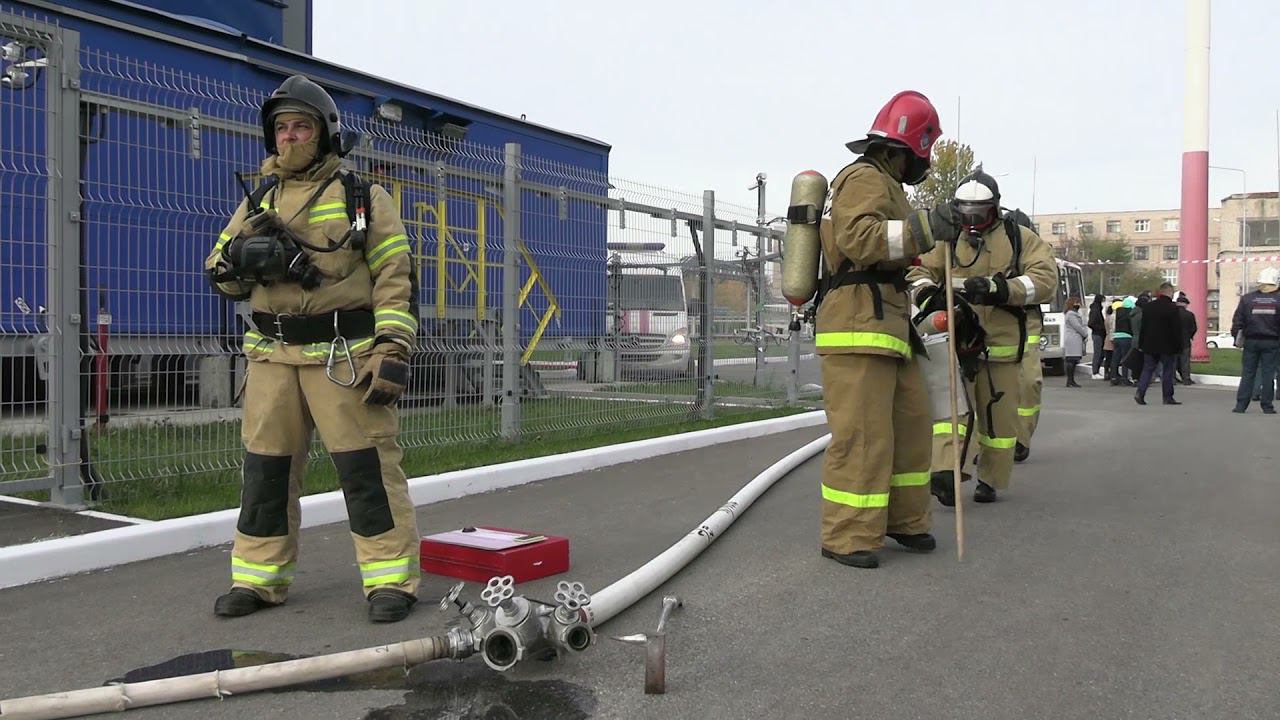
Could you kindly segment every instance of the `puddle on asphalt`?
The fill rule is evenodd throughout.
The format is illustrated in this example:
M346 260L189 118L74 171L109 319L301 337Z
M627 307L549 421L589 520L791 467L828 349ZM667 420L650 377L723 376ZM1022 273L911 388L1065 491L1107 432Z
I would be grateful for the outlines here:
M293 686L273 692L333 692L363 690L400 690L406 692L403 703L370 710L361 720L502 720L518 718L522 720L585 720L595 711L596 701L592 692L580 686L560 680L512 680L477 661L459 662L445 660L428 663L411 669L407 677L401 668L391 668ZM133 683L207 672L260 665L305 657L261 651L217 650L180 656L157 664L133 670L107 683Z

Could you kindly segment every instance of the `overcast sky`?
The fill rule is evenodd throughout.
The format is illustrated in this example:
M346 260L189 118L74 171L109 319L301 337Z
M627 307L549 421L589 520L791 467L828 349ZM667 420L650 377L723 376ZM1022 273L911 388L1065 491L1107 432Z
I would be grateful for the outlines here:
M758 171L769 173L769 208L784 210L792 175L815 168L830 177L852 158L842 144L864 134L879 107L899 89L919 89L939 107L945 137L969 144L990 173L1009 173L999 179L1007 206L1033 207L1037 213L1176 208L1180 203L1185 61L1185 3L1181 0L896 0L693 0L505 2L418 0L314 0L314 50L317 56L463 101L610 143L612 176L689 192L714 189L719 199L754 207L756 194L747 191ZM1276 0L1217 0L1213 5L1211 73L1210 163L1246 169L1250 192L1277 189L1277 110L1280 106L1280 15ZM1210 205L1241 188L1241 173L1210 170Z

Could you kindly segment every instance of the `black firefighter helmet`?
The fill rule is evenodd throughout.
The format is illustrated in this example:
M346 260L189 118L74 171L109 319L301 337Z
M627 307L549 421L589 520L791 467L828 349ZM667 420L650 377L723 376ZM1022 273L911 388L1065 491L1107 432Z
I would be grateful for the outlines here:
M319 143L320 153L335 152L342 156L348 152L337 106L333 99L321 86L302 75L293 75L286 79L262 105L261 114L265 148L269 153L276 154L277 150L275 139L274 116L282 112L296 112L313 115L319 118L323 127Z

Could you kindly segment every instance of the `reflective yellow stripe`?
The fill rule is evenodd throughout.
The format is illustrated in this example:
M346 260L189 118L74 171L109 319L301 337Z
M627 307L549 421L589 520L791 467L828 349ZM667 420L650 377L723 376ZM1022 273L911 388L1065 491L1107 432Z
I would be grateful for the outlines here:
M380 243L366 253L366 260L371 271L375 270L392 257L398 254L407 252L411 249L407 236L403 234L398 234L390 237Z
M1038 344L1041 338L1041 335L1028 335L1027 340L1028 343L1034 343Z
M275 574L293 568L293 563L289 563L282 565L275 565L254 563L233 555L231 560L233 567L238 567Z
M989 357L998 358L1012 357L1017 355L1018 351L1018 346L989 346L988 351Z
M305 357L316 358L327 358L331 349L332 343L325 342L323 343L314 343L304 346L302 353ZM353 354L367 347L373 343L374 338L370 337L355 341L349 342L348 348ZM340 353L335 359L335 362L340 361L345 362L345 355Z
M1002 437L992 438L979 433L978 440L981 445L995 449L1012 449L1016 446L1017 437Z
M870 347L886 349L897 352L907 358L911 358L911 348L907 342L891 335L871 332L825 332L817 334L816 345L820 348L849 347Z
M952 424L947 422L933 423L933 435L950 435L952 430ZM958 435L963 436L967 435L967 427L962 424L957 426L957 431Z
M215 243L214 252L220 251L229 240L232 239L232 236L225 233L220 233L218 241Z
M263 587L289 585L293 577L294 564L290 563L279 566L253 563L238 557L232 556L232 580Z
M252 330L249 330L244 333L242 344L242 349L246 352L259 352L268 353L274 350L274 341Z
M930 471L902 473L892 475L890 485L893 487L906 487L926 485L930 482Z
M832 502L857 508L879 508L888 506L889 498L889 493L860 494L836 490L822 484L822 495L824 499Z
M1021 407L1018 408L1018 415L1024 417L1030 417L1040 413L1040 405L1025 408Z
M310 215L327 214L327 212L336 209L341 209L345 211L346 206L346 202L335 202L312 206L310 210Z
M344 209L339 211L333 211L323 214L312 214L308 219L309 224L314 224L326 221L332 219L346 219L346 214Z
M375 317L376 319L375 328L380 330L385 326L391 326L402 327L410 333L416 333L418 326L417 319L410 313L394 309L380 309L375 311Z
M363 586L367 587L379 585L394 584L407 582L410 578L420 576L420 571L412 556L393 560L360 564Z

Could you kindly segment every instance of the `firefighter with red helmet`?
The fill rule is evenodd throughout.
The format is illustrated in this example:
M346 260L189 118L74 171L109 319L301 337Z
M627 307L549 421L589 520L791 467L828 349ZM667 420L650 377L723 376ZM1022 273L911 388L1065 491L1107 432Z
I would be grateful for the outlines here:
M923 182L930 168L931 148L941 134L938 112L923 94L909 90L895 95L878 113L867 136L846 144L859 158L839 172L832 183L829 215L820 225L822 277L816 321L816 352L821 356L826 411L832 438L825 457L822 479L822 556L859 568L876 568L886 535L912 551L929 552L935 548L929 507L930 413L924 379L914 358L920 343L910 323L906 271L914 259L941 242L950 242L960 233L947 205L928 211L912 211L903 186Z
M963 292L957 295L957 303L966 303L975 311L985 335L985 351L965 366L964 380L976 415L976 432L964 442L971 428L969 421L961 417L957 435L968 450L962 464L968 469L976 452L978 481L973 500L986 503L997 500L997 491L1008 488L1017 441L1020 394L1020 367L1031 339L1027 309L1052 296L1057 287L1057 269L1050 246L1032 230L1001 214L999 188L994 178L979 169L962 180L954 193L953 216L962 228L963 241L956 241L952 259L952 275L956 283L963 281ZM924 313L945 308L943 249L939 247L921 257L921 264L908 272L916 303ZM933 425L932 492L944 506L954 505L952 430L948 422Z

